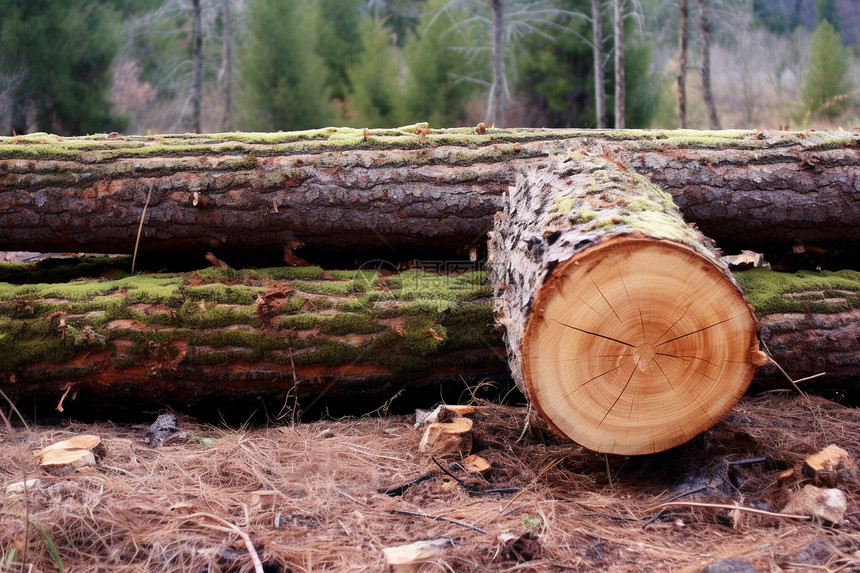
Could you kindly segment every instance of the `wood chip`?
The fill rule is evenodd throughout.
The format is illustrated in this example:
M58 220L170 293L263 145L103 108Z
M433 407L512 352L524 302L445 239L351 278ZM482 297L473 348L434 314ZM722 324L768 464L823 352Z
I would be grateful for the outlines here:
M34 462L47 472L53 475L68 475L80 468L95 465L97 457L101 457L104 453L104 448L99 437L92 435L82 435L55 443L37 452L34 457Z
M486 474L491 468L491 464L485 459L477 455L473 454L466 457L460 465L467 471L471 473Z
M439 559L445 556L447 550L451 545L450 539L444 538L421 541L406 545L383 549L386 560L387 570L396 573L416 573L421 565L430 561Z
M850 453L835 444L831 444L822 450L806 458L803 468L803 474L814 478L818 481L832 487L843 481L853 480L857 474L857 465Z

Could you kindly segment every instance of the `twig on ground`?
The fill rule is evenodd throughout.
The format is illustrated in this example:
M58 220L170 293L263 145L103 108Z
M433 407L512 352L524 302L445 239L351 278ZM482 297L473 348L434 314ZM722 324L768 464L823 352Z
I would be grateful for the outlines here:
M457 477L440 463L434 456L431 456L431 459L437 467L439 467L441 471L456 481L461 487L465 487L468 485L464 481Z
M408 488L412 486L435 477L435 473L428 473L403 484L402 485L379 490L379 492L392 497L397 497L403 495Z
M744 465L763 462L767 461L768 457L760 457L758 458L754 458L744 459L736 461L731 461L727 462L727 465L732 466L740 465Z
M184 517L185 520L190 520L199 517L203 517L211 519L222 524L223 527L216 526L204 523L199 523L204 527L217 530L236 533L241 537L248 551L256 573L264 573L263 565L249 536L235 525L213 514L205 512L197 512Z
M391 513L398 514L407 515L431 519L434 520L447 522L462 526L473 530L486 535L488 532L470 524L459 520L442 516L431 515L420 512L414 512L402 510L392 510Z
M812 517L807 515L785 514L765 511L738 505L726 504L716 504L697 502L668 502L656 507L665 508L675 506L701 507L744 511L768 516L792 519L808 520Z

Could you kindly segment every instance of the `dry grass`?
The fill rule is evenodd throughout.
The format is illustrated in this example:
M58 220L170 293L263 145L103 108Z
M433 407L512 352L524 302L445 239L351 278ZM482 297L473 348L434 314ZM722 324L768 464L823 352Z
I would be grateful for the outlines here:
M494 465L486 482L451 470L471 483L471 489L522 488L518 493L477 495L440 472L430 459L416 451L420 436L409 417L347 419L278 427L226 429L179 420L189 440L152 449L144 443L145 427L73 424L60 428L0 430L0 558L25 551L25 516L30 518L27 558L41 571L57 571L38 527L43 527L56 545L66 571L254 571L250 552L239 533L247 534L267 571L382 571L384 548L442 536L451 540L447 558L424 566L421 571L698 571L706 563L729 556L748 559L761 571L860 571L860 516L857 509L858 483L841 483L849 499L849 520L838 527L712 508L671 507L651 521L660 504L699 486L704 490L680 499L728 503L778 511L793 483L780 485L776 476L827 444L837 443L855 456L860 452L860 412L818 399L774 394L744 399L722 423L685 446L654 456L605 458L554 438L538 426L518 444L526 409L491 405L481 406L475 421L479 453ZM34 450L80 432L101 435L108 451L96 468L64 478L47 476L29 463ZM828 543L830 556L820 563L796 564L799 550L816 539ZM433 471L437 476L410 487L398 498L379 492ZM38 476L27 495L5 495L5 485ZM728 461L767 456L767 462L728 466ZM471 525L440 521L393 511L442 516ZM513 533L519 541L504 543L498 536Z

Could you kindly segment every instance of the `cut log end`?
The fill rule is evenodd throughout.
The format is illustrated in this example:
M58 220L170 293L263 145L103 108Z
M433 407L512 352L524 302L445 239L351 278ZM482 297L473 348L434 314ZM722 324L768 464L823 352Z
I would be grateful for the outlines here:
M632 455L657 452L679 445L712 426L734 405L748 387L756 368L759 354L755 319L741 292L721 270L690 247L674 242L643 237L615 236L582 251L555 268L536 299L523 336L523 372L530 400L555 430L586 447L601 452Z

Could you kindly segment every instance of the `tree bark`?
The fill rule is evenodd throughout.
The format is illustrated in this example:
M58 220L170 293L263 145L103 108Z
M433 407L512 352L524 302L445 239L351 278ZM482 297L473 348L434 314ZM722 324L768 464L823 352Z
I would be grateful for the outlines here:
M313 399L332 400L387 399L400 388L488 379L503 383L511 381L504 342L493 324L492 292L484 273L467 264L429 271L399 270L376 261L350 271L325 271L315 268L282 268L240 271L208 269L182 274L153 274L123 279L129 258L94 259L87 257L78 266L0 265L0 389L15 399L35 398L56 403L69 386L78 403L127 408L155 402L180 406L214 400L248 403L261 397L280 399L288 392L306 405ZM797 303L786 312L759 311L761 339L783 368L797 379L823 372L828 374L803 387L857 393L860 374L860 310L847 308L844 300L819 301L813 313L803 309L813 292L798 292L785 299ZM787 382L774 366L764 366L754 379L757 387L787 387ZM768 285L741 279L745 297L753 299ZM773 273L775 282L785 281L783 273Z
M200 0L192 0L192 17L193 21L192 42L192 58L193 74L192 97L192 130L196 133L201 133L202 81L202 72L203 68L202 53L202 23L201 4Z
M232 79L233 57L232 19L230 9L230 0L222 0L223 33L222 31L223 45L222 63L223 75L224 112L220 128L225 132L233 130L232 109Z
M614 24L615 58L615 127L618 129L624 129L626 125L625 118L626 102L625 48L624 13L623 0L613 0Z
M504 66L504 8L501 0L491 0L493 15L492 21L493 29L493 79L490 91L486 121L488 125L495 124L499 127L503 127L505 119L505 101L508 89Z
M328 400L370 398L387 400L401 388L460 381L475 382L485 378L507 379L504 348L493 328L491 290L482 271L446 275L416 270L401 271L373 263L351 271L325 271L312 267L244 271L211 268L184 274L154 274L114 279L88 279L17 287L0 282L0 388L11 396L59 399L67 387L88 402L104 404L164 403L181 404L226 397L239 402L286 395ZM110 262L101 272L113 273Z
M688 46L688 32L687 28L688 14L688 7L687 0L679 0L679 64L678 87L678 127L685 130L687 126L686 91L687 68Z
M603 45L603 26L601 6L601 0L591 0L592 20L593 54L596 119L598 128L604 128L608 127L606 108L606 96Z
M702 68L701 66L703 97L708 113L710 129L715 130L721 129L713 94L711 79L710 52L710 41L711 35L709 15L710 8L708 4L707 0L699 0L702 61Z
M854 148L860 139L855 133L805 132L722 132L680 136L670 131L489 130L481 136L468 129L435 130L417 135L414 128L369 131L365 142L363 130L331 129L316 132L182 136L60 138L42 135L0 139L0 250L131 253L146 198L152 189L140 242L140 253L201 253L214 248L277 252L294 240L306 244L305 251L326 256L384 250L389 257L445 256L483 246L504 192L520 171L552 162L555 155L578 148L594 149L648 177L674 197L686 220L720 243L755 249L777 244L832 242L846 249L860 242L860 161Z
M659 452L685 442L716 423L742 396L765 357L758 349L755 317L730 273L701 235L686 225L670 197L646 180L634 176L613 162L584 155L571 155L564 169L553 168L526 172L511 191L495 223L490 246L497 320L503 327L513 377L534 408L554 430L588 448L600 452L631 455Z

